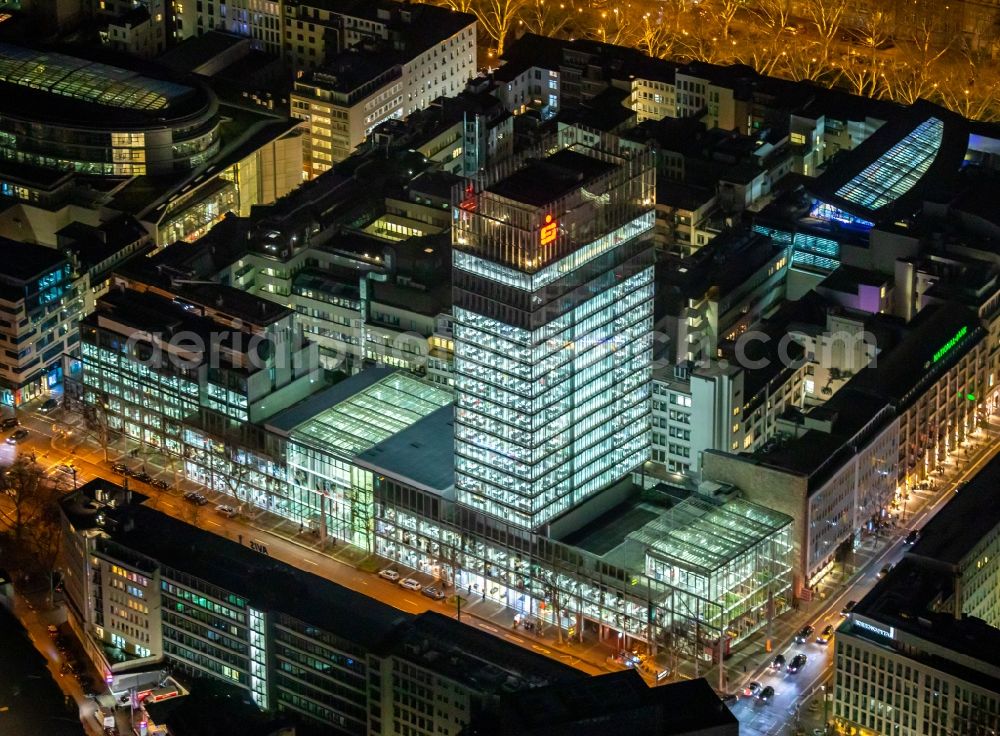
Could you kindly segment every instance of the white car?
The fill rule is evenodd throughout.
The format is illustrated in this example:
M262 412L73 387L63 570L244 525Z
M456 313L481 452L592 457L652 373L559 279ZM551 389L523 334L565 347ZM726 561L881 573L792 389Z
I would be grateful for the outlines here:
M216 512L229 518L234 518L238 513L236 509L231 506L223 504L221 504L216 507Z
M420 582L412 578L407 578L399 582L400 586L407 590L416 591L420 590L422 586Z
M394 582L399 581L400 575L397 570L391 569L383 569L377 574L382 578Z

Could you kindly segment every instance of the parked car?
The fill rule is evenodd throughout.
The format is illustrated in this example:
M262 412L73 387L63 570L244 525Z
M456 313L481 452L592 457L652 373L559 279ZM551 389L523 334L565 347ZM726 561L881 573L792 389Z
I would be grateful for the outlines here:
M398 571L391 568L387 568L382 570L378 572L379 577L388 580L392 582L396 582L400 580L400 575Z
M165 490L169 489L169 485L166 481L159 479L154 479L149 482L151 486L161 490Z
M757 700L762 703L767 703L771 701L774 695L774 687L768 686L762 689L757 696Z
M877 576L880 578L884 577L892 570L893 566L891 563L883 566L879 572Z
M724 704L730 707L738 703L739 699L739 694L735 693L728 693L720 696L720 698Z
M58 626L57 628L55 625L48 625L47 630L48 634L53 637L57 637L59 634Z
M225 504L221 504L215 507L216 512L229 518L233 518L238 515L238 511L233 507Z
M820 634L817 638L817 643L824 645L828 644L831 639L833 635L833 625L827 625Z
M127 476L131 476L132 472L128 466L123 463L117 462L119 463L113 463L111 467L113 472L120 475Z
M152 480L151 476L145 471L136 472L133 477L137 480L141 482L148 483Z
M796 634L795 639L796 643L805 643L811 636L814 632L814 628L810 625L806 625Z
M761 687L760 683L756 682L749 682L744 689L744 697L752 697L756 695L761 691Z
M21 428L12 433L7 439L6 442L13 445L17 444L27 438L29 432L25 429Z
M6 430L11 429L19 425L19 420L15 417L4 418L0 424L0 429Z
M69 475L73 475L76 471L75 467L70 464L63 463L58 465L53 468L58 472Z
M441 590L434 586L427 586L422 589L422 594L434 600L443 600L447 595Z
M184 494L183 498L188 501L196 504L200 506L206 505L208 503L208 499L204 496L197 492L191 491Z
M807 661L806 655L800 653L795 656L788 665L787 670L790 673L794 674L803 668Z
M903 542L907 545L912 545L917 541L919 534L917 530L911 530Z
M845 617L849 616L855 607L857 602L851 599L844 607L841 611L841 615Z
M43 413L49 413L59 407L59 402L54 398L50 398L44 401L40 407L40 411Z
M412 578L407 578L400 581L399 584L402 587L407 590L416 591L422 588L420 582Z
M782 670L785 666L786 662L785 655L779 654L774 657L771 663L771 668L778 671Z

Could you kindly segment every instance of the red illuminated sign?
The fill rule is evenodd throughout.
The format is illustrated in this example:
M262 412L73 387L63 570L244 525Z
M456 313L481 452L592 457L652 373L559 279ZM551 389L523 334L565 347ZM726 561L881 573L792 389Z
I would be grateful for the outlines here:
M540 235L540 244L544 246L552 243L556 240L558 223L554 221L551 215L545 215L545 225L541 228Z

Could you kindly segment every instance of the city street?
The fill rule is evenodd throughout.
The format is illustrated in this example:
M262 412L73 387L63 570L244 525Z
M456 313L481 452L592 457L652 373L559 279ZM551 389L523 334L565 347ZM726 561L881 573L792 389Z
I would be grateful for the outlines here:
M724 691L740 693L740 701L732 707L742 726L741 732L753 736L771 736L794 733L797 726L806 734L822 727L824 716L822 685L830 680L835 643L819 644L816 637L828 624L835 629L844 620L840 612L847 602L860 600L875 583L884 564L897 562L904 554L903 539L910 529L918 529L946 503L956 488L994 456L1000 444L981 440L972 464L949 465L950 472L937 480L938 491L912 491L906 520L878 536L867 536L855 553L848 584L843 588L844 569L841 565L821 584L818 599L774 622L774 651L765 655L762 634L756 636L726 661ZM132 488L150 497L149 505L170 515L242 544L255 546L263 554L314 573L412 614L432 609L456 617L454 598L439 603L376 576L378 561L347 545L322 544L309 534L299 534L295 525L266 512L256 512L255 518L232 517L216 512L217 503L234 504L233 499L189 482L176 483L173 472L163 468L156 458L132 458L120 439L109 447L109 460L145 469L155 478L162 478L174 486L164 492L130 479ZM38 462L48 469L71 461L76 469L77 485L99 476L122 482L103 461L103 449L77 425L79 418L59 410L50 415L22 412L18 415L30 436L16 447L17 452L35 453ZM513 613L498 604L472 596L462 605L462 620L509 641L594 674L610 671L611 648L594 641L558 643L551 629L542 636L513 628ZM803 668L795 673L771 670L770 664L775 654L783 654L787 663L800 652L808 658ZM751 682L774 688L774 697L766 704L744 695L744 687ZM183 499L184 492L196 489L211 500L202 507ZM807 642L793 643L793 635L807 623L816 629ZM15 456L15 446L0 444L0 464L9 464ZM432 582L428 576L394 565L404 577L413 576L425 584ZM66 490L72 487L73 476L56 471L52 473ZM699 671L714 686L719 685L719 670Z

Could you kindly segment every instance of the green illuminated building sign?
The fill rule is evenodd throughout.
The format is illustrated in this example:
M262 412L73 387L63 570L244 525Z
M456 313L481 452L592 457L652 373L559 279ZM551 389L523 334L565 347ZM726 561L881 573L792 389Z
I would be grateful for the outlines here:
M963 326L953 337L937 350L933 356L932 362L937 362L945 355L968 333L968 326Z

